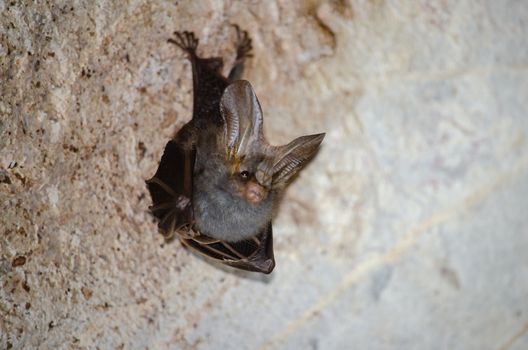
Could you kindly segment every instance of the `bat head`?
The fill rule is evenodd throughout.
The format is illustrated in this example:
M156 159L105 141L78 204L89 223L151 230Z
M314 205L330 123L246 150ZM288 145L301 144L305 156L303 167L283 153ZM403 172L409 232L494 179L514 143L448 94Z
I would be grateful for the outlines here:
M230 180L238 195L253 205L257 205L267 198L270 193L280 193L290 181L307 163L315 154L325 135L324 133L299 137L284 146L271 146L265 139L263 135L263 116L259 102L249 82L242 80L231 83L225 90L220 102L221 114L224 120L224 133L222 141L229 170Z

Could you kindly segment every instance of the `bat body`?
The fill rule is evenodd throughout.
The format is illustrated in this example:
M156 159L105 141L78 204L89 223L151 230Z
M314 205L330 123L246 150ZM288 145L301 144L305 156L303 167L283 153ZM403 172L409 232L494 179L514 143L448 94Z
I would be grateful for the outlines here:
M289 181L316 152L325 134L310 135L298 138L284 146L271 146L265 139L262 131L263 123L262 110L253 89L247 81L238 80L243 71L245 60L250 57L251 41L246 32L242 32L237 28L237 55L235 64L227 78L221 76L222 58L200 58L196 53L198 41L191 32L175 32L175 38L168 41L186 51L192 64L194 97L193 104L193 118L167 144L156 174L147 183L153 201L152 214L159 219L158 227L168 240L176 234L185 246L225 264L246 270L270 273L275 265L272 243L272 216L284 189Z

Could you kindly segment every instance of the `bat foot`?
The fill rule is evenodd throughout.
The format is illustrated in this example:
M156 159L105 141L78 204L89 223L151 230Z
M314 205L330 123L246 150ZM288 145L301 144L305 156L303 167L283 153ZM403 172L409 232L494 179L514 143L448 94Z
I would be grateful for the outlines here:
M237 24L232 24L236 31L237 40L236 45L236 56L234 64L228 76L228 80L232 82L241 78L244 68L244 63L246 59L253 56L252 51L252 41L247 31L241 30Z
M236 50L237 54L235 63L242 63L245 59L253 56L252 52L252 41L247 31L240 29L238 25L234 24L234 27L236 31L237 39L236 46Z
M167 40L170 43L174 44L191 55L196 55L196 51L199 41L195 36L193 32L185 31L182 32L174 31L175 38L171 38Z

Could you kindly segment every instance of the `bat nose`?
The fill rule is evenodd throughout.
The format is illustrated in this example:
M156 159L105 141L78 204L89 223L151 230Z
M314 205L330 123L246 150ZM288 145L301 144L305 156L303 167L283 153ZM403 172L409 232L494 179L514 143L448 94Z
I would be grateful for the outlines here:
M266 189L262 186L259 184L252 181L250 181L246 186L246 197L249 202L253 204L257 204L261 202L266 197L267 193Z

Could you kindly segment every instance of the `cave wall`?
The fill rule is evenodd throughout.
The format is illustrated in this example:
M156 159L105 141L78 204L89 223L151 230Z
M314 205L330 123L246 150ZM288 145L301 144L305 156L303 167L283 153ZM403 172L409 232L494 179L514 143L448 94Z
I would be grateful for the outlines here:
M375 349L524 349L528 347L528 152L528 3L521 1L257 1L74 1L0 1L0 349L343 349L348 348ZM177 241L166 245L147 209L151 203L144 181L154 173L166 142L191 116L192 94L190 66L182 52L165 41L174 30L193 30L201 40L200 54L224 57L226 71L234 59L234 23L250 31L255 54L248 64L245 77L252 82L264 112L266 136L276 145L306 133L327 132L320 154L291 186L274 223L276 268L270 277L217 267L187 252Z

